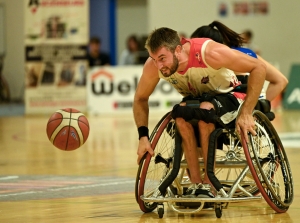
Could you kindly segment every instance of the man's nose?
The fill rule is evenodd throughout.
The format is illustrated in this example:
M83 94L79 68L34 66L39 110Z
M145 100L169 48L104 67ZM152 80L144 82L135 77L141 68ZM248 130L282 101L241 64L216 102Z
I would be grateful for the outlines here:
M159 62L158 61L157 66L159 70L163 67L163 63Z

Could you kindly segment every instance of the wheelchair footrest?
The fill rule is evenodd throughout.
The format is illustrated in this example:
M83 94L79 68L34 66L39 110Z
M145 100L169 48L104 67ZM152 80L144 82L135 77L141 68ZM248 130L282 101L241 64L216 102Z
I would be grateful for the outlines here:
M205 198L193 198L175 197L161 197L163 196L157 197L147 197L141 196L140 199L146 202L213 202L217 203L224 202L236 202L260 200L262 198L261 196L245 197L236 197L232 198L226 197Z
M222 161L223 160L217 160L215 164L215 167L218 168L243 168L247 166L248 165L246 160L244 161L230 161L226 160ZM181 167L184 168L188 168L188 166L186 160L182 160L181 163ZM204 168L204 162L201 160L199 160L199 162L200 168Z

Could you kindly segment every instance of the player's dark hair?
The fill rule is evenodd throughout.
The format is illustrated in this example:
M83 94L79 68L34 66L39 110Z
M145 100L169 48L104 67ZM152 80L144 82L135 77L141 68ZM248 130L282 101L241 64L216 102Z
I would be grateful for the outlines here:
M145 48L150 52L154 53L158 51L161 47L165 47L173 53L178 45L181 45L180 40L180 38L178 34L175 30L170 29L170 28L163 27L153 31L148 37L145 44Z
M218 21L213 21L212 23L206 26L202 26L195 30L191 36L191 38L210 38L215 41L220 43L224 43L226 45L230 47L238 47L242 46L243 42L243 38L237 33L232 30L220 22Z
M94 36L95 37L91 37L89 43L101 44L101 38Z

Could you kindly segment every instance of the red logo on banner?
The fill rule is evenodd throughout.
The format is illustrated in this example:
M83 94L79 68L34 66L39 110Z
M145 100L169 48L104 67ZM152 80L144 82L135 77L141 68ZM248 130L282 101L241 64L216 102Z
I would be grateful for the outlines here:
M113 78L113 75L110 73L104 70L99 70L101 71L98 71L93 74L92 75L91 79L94 83L95 79L96 79L100 76L104 76L111 80L112 82Z

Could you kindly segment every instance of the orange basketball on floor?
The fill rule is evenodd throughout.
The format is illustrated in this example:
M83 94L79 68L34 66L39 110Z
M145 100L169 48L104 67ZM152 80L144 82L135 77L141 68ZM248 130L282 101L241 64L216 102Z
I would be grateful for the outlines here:
M53 145L59 149L68 151L77 149L78 148L85 143L88 137L89 133L89 124L87 119L84 114L77 110L72 108L64 108L66 109L61 109L57 111L50 117L48 121L46 130L48 138Z

